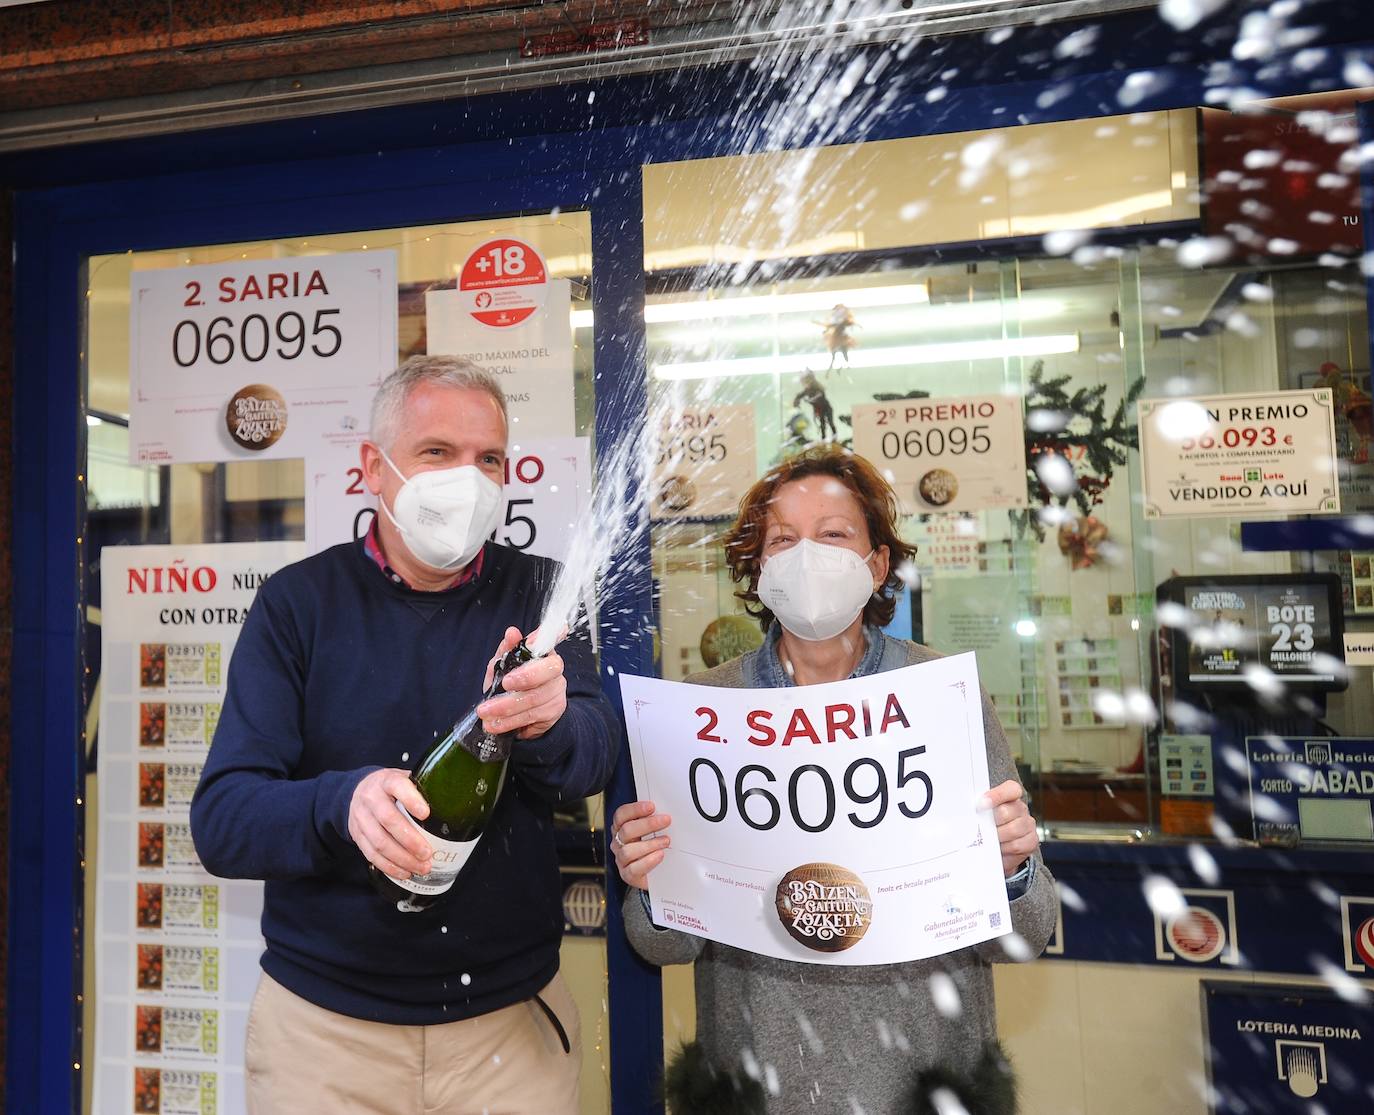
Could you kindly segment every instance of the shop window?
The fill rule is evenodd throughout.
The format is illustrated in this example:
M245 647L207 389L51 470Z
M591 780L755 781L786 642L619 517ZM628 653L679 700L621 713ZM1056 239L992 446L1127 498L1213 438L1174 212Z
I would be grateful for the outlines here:
M1201 203L1201 174L1221 189L1238 181L1213 144L1198 157L1199 115L1169 112L645 168L648 382L655 414L670 417L655 477L653 542L662 676L679 680L759 643L762 633L734 596L720 540L747 485L800 446L827 439L863 453L890 476L904 507L903 537L919 546L891 630L947 653L974 650L1046 835L1063 838L1300 841L1300 831L1257 828L1251 809L1246 739L1267 734L1365 736L1374 724L1367 672L1345 663L1340 630L1360 630L1374 614L1369 548L1331 549L1310 524L1336 512L1335 500L1284 501L1283 488L1317 480L1307 460L1248 481L1280 497L1227 506L1221 473L1169 496L1154 477L1149 497L1202 500L1186 516L1148 505L1137 411L1176 399L1253 396L1260 407L1294 402L1278 392L1328 392L1335 431L1326 466L1344 515L1370 512L1369 330L1363 283L1341 212L1312 214L1313 235L1294 241L1260 196L1232 197L1209 217ZM1210 578L1237 588L1266 637L1260 671L1244 655L1229 688L1178 675L1179 627L1205 641L1210 617L1180 617L1170 595ZM1315 680L1271 651L1278 634L1257 586L1273 584L1320 597L1333 573L1340 586L1335 614L1317 618ZM1354 212L1339 160L1350 139L1322 116L1327 137L1304 162L1267 150L1242 165L1288 167L1280 182L1252 182L1246 190L1303 190L1301 177ZM1224 448L1298 434L1279 417L1251 420L1239 411ZM1021 407L1014 435L977 409L1002 399ZM1276 522L1306 523L1286 546L1273 542ZM1354 831L1335 817L1309 826L1311 836ZM904 419L945 404L948 420ZM1262 231L1246 235L1232 225L1248 213Z
M201 1030L183 1025L191 1014L178 1015L180 1040L228 1041L227 1027L242 1026L257 973L257 932L255 884L222 883L235 912L233 927L215 931L216 944L188 968L185 943L147 928L168 914L166 895L154 905L152 888L200 880L185 833L184 819L148 810L176 793L173 766L196 762L213 735L213 712L202 711L191 739L188 718L158 699L121 704L127 722L101 724L102 649L101 568L125 545L164 544L185 556L204 543L306 541L321 479L299 459L258 461L209 452L206 459L154 465L138 459L138 408L131 407L130 292L145 272L243 260L294 262L352 252L394 251L397 281L397 361L432 350L427 330L426 294L454 287L461 267L479 246L495 238L516 238L539 253L552 281L568 285L572 365L565 435L587 439L594 428L593 392L590 219L584 211L237 244L222 244L94 257L88 260L85 513L82 535L86 608L87 734L90 741L85 861L98 867L87 872L84 998L86 1052L86 1110L102 1110L135 1093L125 1049L137 1048L148 1064L167 1064L148 1043L168 1040L163 980L213 980L186 1004L208 1010ZM584 1030L583 1111L609 1111L602 846L600 800L568 803L559 813L567 925L562 969L579 1003ZM540 470L520 463L532 435L516 423L511 428L512 466L522 484ZM231 1069L212 1085L226 1104L236 1102L241 1069ZM140 766L138 780L104 779L116 767L128 774L131 732ZM527 518L505 540L521 549L535 542ZM119 918L142 916L135 949ZM117 791L97 794L97 769L102 787L124 787L142 798L122 802ZM343 489L350 477L342 473L322 479ZM148 657L149 676L168 667ZM184 1050L180 1066L192 1065L195 1051ZM177 755L162 756L175 734ZM354 522L356 532L368 527L365 514ZM219 1055L208 1047L202 1051L212 1063Z

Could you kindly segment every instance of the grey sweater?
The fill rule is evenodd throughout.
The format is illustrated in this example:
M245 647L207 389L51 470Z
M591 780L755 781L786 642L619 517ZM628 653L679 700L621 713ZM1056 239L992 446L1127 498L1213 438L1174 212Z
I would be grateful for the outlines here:
M907 1109L918 1071L938 1065L968 1073L995 1032L995 1005L990 963L1010 959L1000 938L928 960L881 966L826 966L775 959L652 925L637 889L629 888L623 907L626 932L637 953L655 965L695 963L697 1038L714 1064L747 1073L764 1083L769 1115L818 1112L885 1115ZM1026 946L1017 950L1016 960L1040 955L1056 921L1057 898L1053 879L1037 855L1026 890L1010 904L1013 931ZM760 649L687 680L699 684L746 689L777 683L776 633ZM875 629L866 630L869 646L857 674L867 674L932 660L940 655L923 645L888 638ZM990 785L1017 777L1005 734L985 693L983 707Z

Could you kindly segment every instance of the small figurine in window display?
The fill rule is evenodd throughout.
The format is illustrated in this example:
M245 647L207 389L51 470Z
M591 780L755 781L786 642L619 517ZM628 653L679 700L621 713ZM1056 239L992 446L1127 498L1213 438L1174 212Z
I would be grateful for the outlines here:
M1355 380L1353 375L1347 378L1342 369L1334 362L1324 362L1318 370L1319 385L1332 390L1334 403L1337 413L1344 416L1352 433L1357 440L1350 459L1353 464L1368 464L1370 443L1374 438L1374 400Z
M849 351L856 343L850 332L857 324L851 311L845 305L837 303L832 309L828 317L822 324L823 337L830 356L829 370L834 369L837 357L842 358L845 366L849 365Z
M830 403L823 388L812 371L806 370L801 377L801 389L794 398L792 405L797 408L803 400L810 405L819 428L817 440L827 440L826 430L828 425L831 441L838 435L833 408Z

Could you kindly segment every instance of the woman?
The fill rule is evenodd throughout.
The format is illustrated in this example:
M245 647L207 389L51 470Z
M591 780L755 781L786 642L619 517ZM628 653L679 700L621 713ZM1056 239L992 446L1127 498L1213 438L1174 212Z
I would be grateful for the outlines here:
M1038 956L1054 927L1057 902L1052 878L1037 855L1038 840L998 718L985 695L983 713L991 786L988 803L994 810L1015 935L924 961L878 966L825 966L787 961L754 954L651 924L643 887L669 845L669 818L647 801L626 804L613 815L611 843L621 877L629 886L623 915L632 946L647 960L660 965L695 962L698 1040L666 1075L673 1115L723 1115L731 1111L768 1113L954 1111L941 1094L956 1096L970 1115L1000 1115L1016 1106L1008 1068L996 1044L991 961ZM687 680L700 684L752 688L815 684L891 670L939 657L929 647L888 637L878 629L893 618L898 568L916 552L897 535L897 497L869 462L832 445L810 449L775 468L748 491L726 543L727 560L748 609L768 625L763 647Z

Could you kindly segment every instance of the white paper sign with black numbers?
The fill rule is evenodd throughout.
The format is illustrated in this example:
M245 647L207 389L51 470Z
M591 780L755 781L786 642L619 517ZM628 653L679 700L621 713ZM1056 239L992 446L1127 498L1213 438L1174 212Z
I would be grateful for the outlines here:
M832 683L779 689L726 689L622 675L622 693L638 797L671 815L671 846L648 878L654 923L783 960L842 965L888 964L935 956L1003 935L1010 931L1010 916L993 813L976 805L990 785L975 655L962 654L871 676Z
M367 426L370 401L379 383L397 364L397 289L395 252L375 251L285 259L251 260L133 272L130 293L130 461L143 464L306 458L336 442L355 442Z

